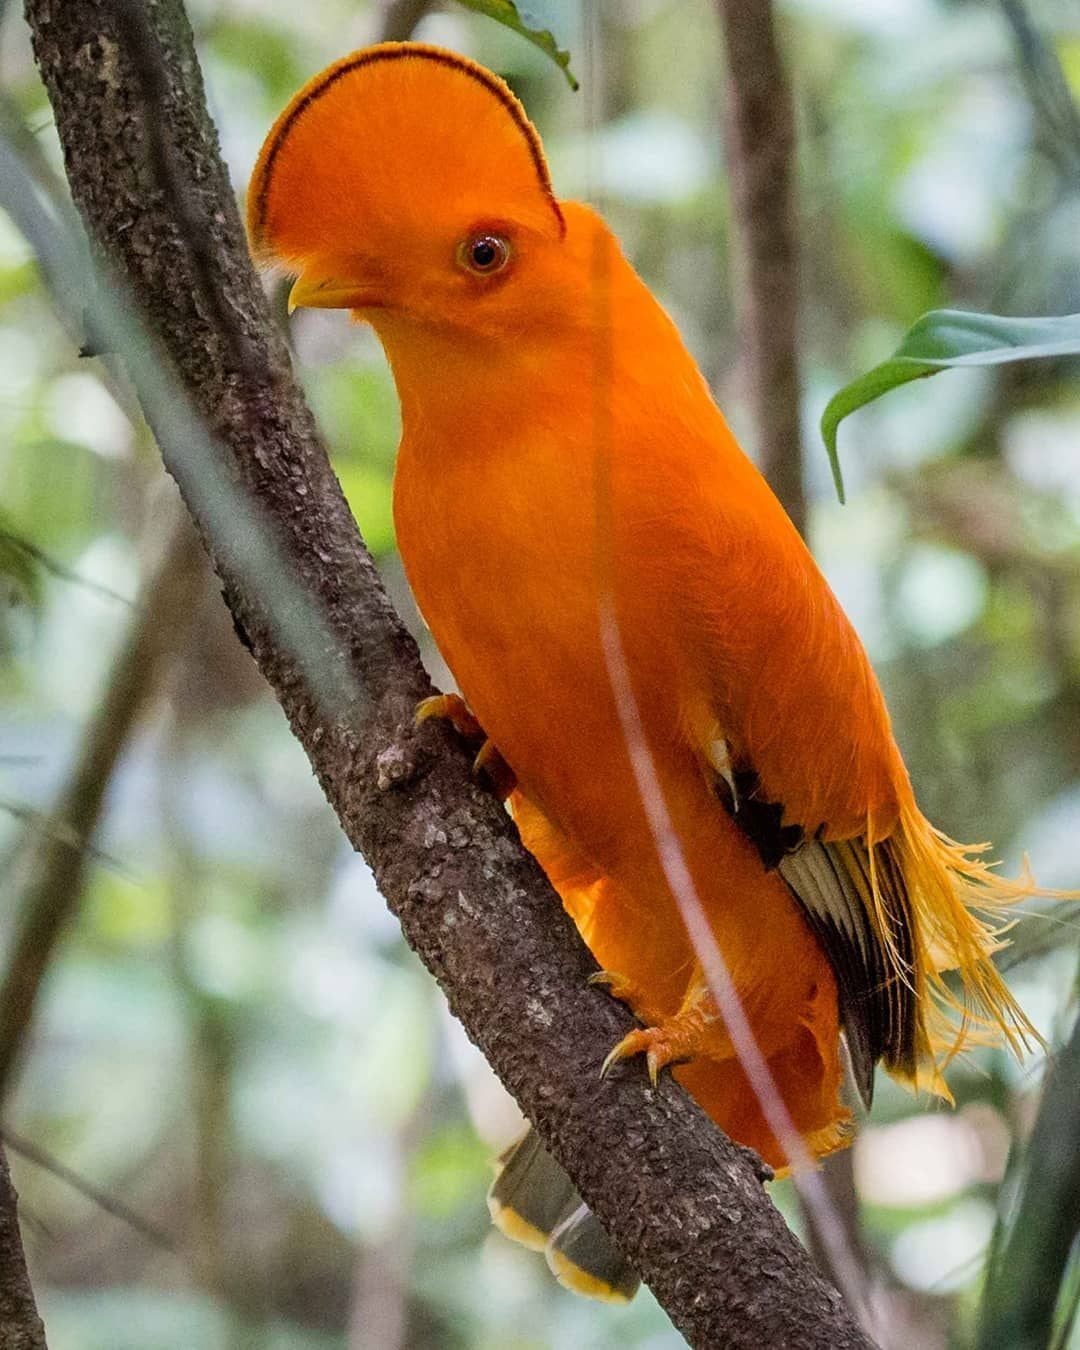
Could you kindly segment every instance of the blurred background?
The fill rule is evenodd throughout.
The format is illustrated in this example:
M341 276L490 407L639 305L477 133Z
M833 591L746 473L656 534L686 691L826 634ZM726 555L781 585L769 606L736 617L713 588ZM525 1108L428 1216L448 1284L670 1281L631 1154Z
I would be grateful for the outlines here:
M44 818L92 748L121 726L100 782L101 817L75 914L47 974L41 1010L4 1124L133 1215L111 1213L52 1166L12 1150L33 1275L53 1350L370 1350L678 1347L684 1343L646 1292L623 1311L594 1306L558 1289L542 1262L491 1231L484 1200L492 1160L520 1119L409 950L335 821L187 539L150 435L56 317L26 243L0 216L0 923L7 938L40 877ZM1080 372L1075 361L950 373L896 392L844 424L840 437L850 504L837 505L816 423L831 392L888 354L917 315L936 305L1031 314L1080 312L1080 172L1030 97L1001 7L962 0L787 0L778 10L798 109L806 491L811 545L875 660L924 811L956 839L990 839L1013 870L1027 853L1043 885L1080 883ZM211 105L239 194L270 122L299 85L328 62L413 16L421 37L468 53L509 77L546 139L558 194L599 199L637 266L671 311L749 449L753 439L738 367L721 123L724 69L715 7L706 0L609 0L587 45L579 0L531 6L551 21L586 88L573 95L554 66L517 36L457 7L314 0L189 0ZM1045 1062L972 1053L949 1072L957 1110L909 1096L885 1079L851 1157L860 1248L888 1344L931 1349L968 1343L1009 1147L1031 1126ZM293 321L296 361L362 530L400 607L418 629L394 547L389 495L398 427L394 390L375 338L336 315L307 311ZM1022 920L1008 964L1017 995L1052 1046L1075 1015L1077 923L1068 911ZM60 169L53 128L20 15L9 4L0 26L0 113L29 123L42 180ZM1080 97L1080 15L1072 0L1030 5ZM150 596L155 634L135 633L138 595ZM798 1229L799 1209L782 1183L772 1193ZM125 679L127 721L104 698ZM437 683L449 680L429 642L424 649Z

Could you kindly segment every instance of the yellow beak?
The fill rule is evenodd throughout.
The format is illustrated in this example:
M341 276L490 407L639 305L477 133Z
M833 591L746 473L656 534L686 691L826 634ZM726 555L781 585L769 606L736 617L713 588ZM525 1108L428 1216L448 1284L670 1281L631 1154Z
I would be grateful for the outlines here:
M307 307L356 310L377 307L383 302L371 287L343 284L335 279L301 274L289 292L287 306L290 316L297 308Z

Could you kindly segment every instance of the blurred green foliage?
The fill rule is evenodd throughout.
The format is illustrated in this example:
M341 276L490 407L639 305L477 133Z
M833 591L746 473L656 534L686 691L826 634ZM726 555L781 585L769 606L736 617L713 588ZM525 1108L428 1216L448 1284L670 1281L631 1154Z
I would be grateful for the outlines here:
M209 584L193 641L123 759L112 786L89 889L54 967L10 1124L167 1232L176 1250L159 1247L38 1166L12 1159L28 1219L28 1246L53 1350L325 1349L675 1347L682 1343L647 1294L623 1312L590 1306L555 1287L541 1262L490 1232L483 1195L490 1159L517 1128L517 1116L400 939L362 864L348 854L311 774ZM807 485L815 552L875 659L923 807L955 838L992 839L1014 867L1025 849L1044 884L1076 887L1080 794L1080 389L1075 363L1014 364L911 385L862 410L845 427L849 506L838 507L813 430L832 391L889 357L918 315L937 307L1028 314L1080 312L1080 193L1021 77L1010 32L996 7L949 0L789 0L779 8L798 104ZM10 932L28 830L62 781L137 593L167 494L153 449L52 315L24 242L0 220L0 595L0 855ZM751 443L738 375L719 118L723 66L710 0L615 0L603 7L596 44L584 42L585 5L563 0L543 10L586 88L575 99L552 62L514 33L449 4L424 19L419 36L457 47L508 76L545 136L558 192L598 199L642 272L675 316L737 430ZM952 1067L953 1114L884 1081L855 1151L855 1175L885 1346L970 1345L1008 1149L1027 1137L1038 1103L1043 1057L1019 1065L987 1050ZM382 9L362 1L190 0L210 101L240 191L265 131L292 90L329 61L379 35ZM308 311L293 320L296 358L347 493L397 602L421 633L394 550L389 491L398 425L394 388L373 337L337 316ZM1052 1047L1075 1013L1075 909L1025 918L1010 979ZM44 165L60 168L54 135L18 14L3 18L2 93L30 124ZM1080 32L1072 4L1047 0L1031 8L1080 94ZM777 1201L800 1224L788 1187L775 1186ZM425 642L436 680L447 675Z

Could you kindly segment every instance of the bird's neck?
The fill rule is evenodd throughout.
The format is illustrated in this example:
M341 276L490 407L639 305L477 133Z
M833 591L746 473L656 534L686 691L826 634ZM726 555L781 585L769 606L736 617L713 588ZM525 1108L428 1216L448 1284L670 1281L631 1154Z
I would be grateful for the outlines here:
M557 400L565 407L579 381L575 367L578 353L555 342L541 350L526 340L515 344L496 344L466 333L450 330L406 328L392 320L378 323L377 330L391 365L401 407L403 445L421 440L456 445L466 454L470 444L478 445L506 439L511 430Z

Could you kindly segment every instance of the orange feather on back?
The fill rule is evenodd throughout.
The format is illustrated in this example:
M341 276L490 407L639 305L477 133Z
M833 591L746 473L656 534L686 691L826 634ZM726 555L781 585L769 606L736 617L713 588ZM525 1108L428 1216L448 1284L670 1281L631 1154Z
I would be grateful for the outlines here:
M850 1138L850 1111L841 1098L841 1029L861 1091L869 1096L874 1063L942 1090L937 1064L974 1033L1000 1033L1018 1047L1031 1030L993 966L997 907L1032 892L1029 882L1007 883L936 833L918 811L875 677L860 642L779 503L734 440L674 327L589 207L555 200L537 135L506 85L464 58L416 44L372 48L341 61L301 91L271 132L252 179L248 221L256 255L299 273L298 303L348 306L377 330L391 362L404 416L394 504L400 550L419 605L469 705L518 780L511 804L525 841L544 866L599 962L623 980L617 989L657 1031L649 1047L691 1057L674 1071L724 1129L780 1168L788 1162L738 1064L664 875L636 785L600 639L600 603L610 601L617 616L641 725L684 856L763 1053L800 1134L818 1155ZM941 977L957 969L965 993L954 996Z

